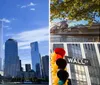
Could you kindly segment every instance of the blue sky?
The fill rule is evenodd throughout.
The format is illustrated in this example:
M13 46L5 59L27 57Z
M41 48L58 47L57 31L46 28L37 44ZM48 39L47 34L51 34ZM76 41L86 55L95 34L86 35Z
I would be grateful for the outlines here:
M43 57L43 55L48 55L48 41L49 37L48 36L49 30L48 26L49 24L48 20L49 21L48 7L49 5L48 0L0 0L0 21L1 19L4 23L3 22L4 27L3 25L4 31L3 30L4 38L4 43L8 38L12 38L18 41L19 52L19 56L22 61L23 66L26 63L31 63L30 45L30 43L35 41L39 41L39 47L40 53Z

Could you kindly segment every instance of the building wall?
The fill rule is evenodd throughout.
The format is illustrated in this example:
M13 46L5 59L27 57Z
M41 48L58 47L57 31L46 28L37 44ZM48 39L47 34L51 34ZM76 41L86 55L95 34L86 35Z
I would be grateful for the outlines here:
M74 44L72 43L73 44L67 43L60 43L58 44L51 44L53 48L51 48L52 52L56 47L60 47L65 49L66 51L66 56L69 56L75 58L84 59L84 58L89 60L91 64L91 65L86 66L86 65L73 64L69 63L68 64L67 66L69 75L70 75L69 77L71 80L72 85L100 85L100 80L99 82L100 78L100 62L99 64L100 54L99 56L100 52L99 51L100 47L99 49L98 46L100 44L95 43L89 44L79 43L81 44L77 43L79 44L75 43ZM99 52L99 54L96 54L98 53ZM97 53L97 49L98 51Z
M36 76L37 78L41 78L40 66L40 64L38 63L36 63Z
M99 62L97 57L96 50L94 44L86 44L82 46L84 46L84 47L86 58L88 58L91 62L91 66L88 67L90 77L91 81L91 83L92 85L99 84L100 84L100 67Z
M32 71L31 70L31 65L29 64L25 64L26 72Z
M42 71L43 74L44 79L45 78L49 77L49 56L47 55L48 56L43 56L42 59L42 69L43 73Z
M51 31L50 38L51 42L100 42L100 36L99 38L100 32L100 23L93 23L93 25L91 27L87 25L84 25L83 27L83 25L71 27L68 28L66 25L65 28L62 32L61 29L61 25L59 28L58 23L49 30Z
M53 35L51 34L50 38L51 42L93 42L100 41L100 39L99 35L97 36L84 36L78 35L80 36L76 36L72 35L74 36L62 35Z
M5 56L4 69L4 76L5 76L9 77L7 76L16 77L18 72L19 71L20 71L19 59L18 54L18 49L17 42L15 40L9 39L5 42Z

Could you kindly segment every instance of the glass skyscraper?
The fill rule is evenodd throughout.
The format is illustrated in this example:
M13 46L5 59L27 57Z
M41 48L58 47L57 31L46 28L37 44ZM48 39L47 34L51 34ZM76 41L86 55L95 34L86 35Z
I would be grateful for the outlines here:
M82 61L84 59L90 61L90 64L85 65L85 64L83 65L78 62L77 64L76 61L73 61L73 64L72 61L68 63L67 67L69 75L69 77L71 80L71 85L100 85L100 53L99 48L100 50L100 44L98 43L93 43L89 44L88 42L88 44L82 43L61 43L57 44L53 43L52 45L51 43L51 53L56 47L60 47L65 49L66 53L66 57L65 58L67 62L68 60L68 56L72 58L73 59L78 59L76 60L80 59ZM84 61L83 63L85 63Z
M31 43L31 59L32 59L32 68L36 72L36 64L38 63L38 64L40 64L40 53L39 53L38 42L33 42ZM38 73L39 75L40 73ZM40 72L40 71L39 71Z
M0 21L0 70L2 70L2 60L3 52L2 54L3 50L3 21Z
M40 70L40 64L38 62L36 65L36 77L41 78L41 74L39 73L41 73Z
M8 39L5 43L5 55L4 68L4 76L9 77L16 77L18 72L20 71L19 59L18 54L18 46L16 41L12 39Z

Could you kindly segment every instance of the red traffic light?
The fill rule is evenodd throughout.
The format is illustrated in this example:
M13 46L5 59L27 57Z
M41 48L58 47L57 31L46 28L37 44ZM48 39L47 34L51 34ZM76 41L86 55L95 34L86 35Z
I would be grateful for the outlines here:
M65 54L65 50L62 48L55 48L54 52L57 54L61 55L63 58Z

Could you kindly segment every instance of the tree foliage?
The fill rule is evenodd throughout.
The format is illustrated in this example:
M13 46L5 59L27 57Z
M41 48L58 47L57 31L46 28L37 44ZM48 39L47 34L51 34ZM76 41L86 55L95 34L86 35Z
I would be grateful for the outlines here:
M76 21L82 20L86 20L90 23L89 24L93 23L93 21L96 21L95 17L100 17L100 0L51 0L50 6L51 20L58 18L64 19L68 18L70 20L78 20Z

